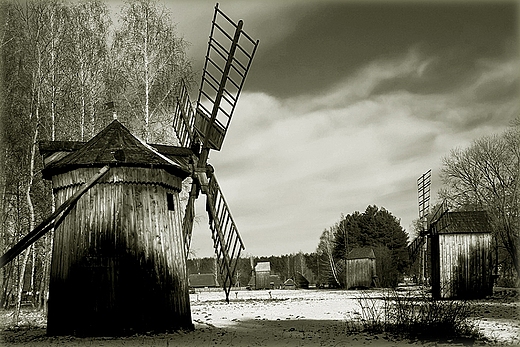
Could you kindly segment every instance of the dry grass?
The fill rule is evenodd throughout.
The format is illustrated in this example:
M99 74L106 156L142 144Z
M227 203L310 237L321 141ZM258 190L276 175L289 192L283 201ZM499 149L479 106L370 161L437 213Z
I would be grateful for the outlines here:
M472 301L462 300L441 300L435 299L428 293L424 291L414 291L400 292L393 290L382 291L380 297L375 297L366 292L361 292L357 299L358 304L361 309L361 325L364 331L375 333L387 333L397 337L412 339L429 340L469 340L473 341L484 338L479 331L478 326L471 318L476 313Z

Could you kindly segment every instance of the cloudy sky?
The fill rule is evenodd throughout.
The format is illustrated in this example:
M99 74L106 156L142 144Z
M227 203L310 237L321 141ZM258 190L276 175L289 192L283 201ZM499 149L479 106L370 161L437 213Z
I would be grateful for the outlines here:
M456 147L467 147L473 140L486 135L502 132L519 113L518 7L516 2L492 1L437 2L419 1L387 2L363 1L223 1L218 6L235 21L244 19L244 30L260 43L221 152L211 152L209 161L215 168L218 179L246 245L246 254L265 255L315 251L322 231L337 222L342 214L365 210L369 204L384 207L400 220L404 230L410 230L412 220L417 217L417 178L429 169L433 169L432 200L436 201L436 192L441 185L438 177L442 158ZM171 9L179 34L192 44L188 53L193 60L195 71L201 71L215 1L163 1ZM194 231L193 247L198 256L212 256L212 250L203 199L199 199L197 214L200 220Z

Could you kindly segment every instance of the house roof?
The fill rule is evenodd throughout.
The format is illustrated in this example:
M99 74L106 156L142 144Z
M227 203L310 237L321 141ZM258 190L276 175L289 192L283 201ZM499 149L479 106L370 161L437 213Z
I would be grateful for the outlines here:
M453 233L487 233L491 232L491 227L489 221L488 215L486 211L461 211L457 212L449 212L444 218L445 228L439 228L438 233L442 234Z
M286 280L283 284L285 286L295 286L295 283L293 279L290 278Z
M190 274L189 277L189 286L194 287L214 287L218 286L217 281L216 283L215 275L210 273L211 274Z
M351 250L348 254L346 258L347 259L366 259L366 258L370 259L374 259L376 258L374 252L372 248L363 248L359 247Z
M61 154L57 156L47 164L43 172L45 179L55 174L80 167L94 167L103 166L108 164L114 166L129 166L163 168L183 178L187 177L190 173L188 169L186 159L175 156L175 151L167 146L162 146L162 152L171 152L169 156L162 154L156 149L136 137L118 121L114 120L108 126L86 143L81 143L71 144L58 142L47 146L47 155L54 145L56 151L63 147Z
M271 271L270 262L258 262L255 267L255 271L260 272L264 272L262 271L269 272Z

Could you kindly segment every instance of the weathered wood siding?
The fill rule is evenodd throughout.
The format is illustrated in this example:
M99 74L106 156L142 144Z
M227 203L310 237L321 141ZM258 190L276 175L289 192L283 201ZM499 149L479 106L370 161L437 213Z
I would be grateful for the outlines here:
M161 169L151 169L134 167L112 167L105 177L82 197L54 234L54 238L49 297L48 322L48 335L121 335L152 331L162 331L192 327L186 266L179 199L181 180ZM91 178L98 169L92 168L82 168L52 177L56 204L61 204L78 189L78 185ZM167 194L171 194L169 207Z
M365 258L359 259L346 259L346 272L347 288L360 287L371 287L374 274L375 276L375 259Z
M270 271L256 271L255 278L255 289L269 289L270 287Z
M491 276L492 272L491 233L453 233L451 234L437 234L432 237L432 289L434 297L449 299L455 298L462 299L481 298L492 294L492 283Z

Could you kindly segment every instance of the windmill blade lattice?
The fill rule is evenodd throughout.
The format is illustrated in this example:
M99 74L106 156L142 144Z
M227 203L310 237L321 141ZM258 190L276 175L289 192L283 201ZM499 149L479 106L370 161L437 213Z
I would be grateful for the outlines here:
M242 30L243 23L241 20L236 24L219 9L217 4L215 9L202 76L198 99L194 126L198 134L211 149L220 150L227 131L241 91L259 42L252 39ZM230 33L234 30L234 34Z
M233 282L233 277L235 273L239 257L242 250L245 249L244 245L225 199L216 178L213 174L210 178L207 194L207 208L209 216L209 222L220 271L224 281L223 286L226 293L226 300L229 300L229 295Z
M179 90L173 124L181 146L191 148L192 154L190 164L192 183L190 195L186 207L183 223L183 228L186 256L189 254L195 209L194 204L201 190L206 196L207 211L216 254L226 296L228 302L240 253L245 247L224 197L211 168L207 163L210 150L220 150L229 126L259 41L255 41L242 30L243 24L241 20L235 23L220 10L217 3L215 8L195 111L193 110L187 86L182 82Z
M176 132L179 142L180 146L185 147L191 147L194 141L195 137L193 131L195 118L194 113L191 102L189 96L189 92L183 80L181 82L177 98L177 102L175 110L174 117L173 126Z
M420 233L411 243L408 248L411 259L416 259L418 255L420 250L424 245L426 241L426 235L428 231L428 221L430 197L431 177L431 168L427 172L422 175L417 179L418 195L419 219L420 224L421 222L421 229Z

